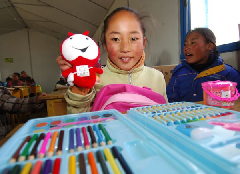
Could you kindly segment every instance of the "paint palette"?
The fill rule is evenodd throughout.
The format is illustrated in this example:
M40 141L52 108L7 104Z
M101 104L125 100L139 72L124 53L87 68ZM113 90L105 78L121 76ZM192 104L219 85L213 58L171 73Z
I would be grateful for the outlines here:
M139 125L140 125L153 134L161 141L165 141L168 146L181 154L194 163L205 167L201 168L207 173L240 173L240 112L214 107L192 103L184 102L177 102L175 103L171 103L159 105L135 108L133 108L128 111L128 115L132 120L137 121Z
M171 149L166 140L161 140L151 133L147 131L126 116L114 110L108 110L106 111L93 112L79 114L37 119L30 120L5 143L0 150L1 157L0 160L0 172L5 173L41 173L64 174L68 173L72 174L109 173L133 173L140 174L159 173L159 171L164 171L167 173L176 174L185 173L183 174L202 173L207 170L203 166L193 163L178 152Z

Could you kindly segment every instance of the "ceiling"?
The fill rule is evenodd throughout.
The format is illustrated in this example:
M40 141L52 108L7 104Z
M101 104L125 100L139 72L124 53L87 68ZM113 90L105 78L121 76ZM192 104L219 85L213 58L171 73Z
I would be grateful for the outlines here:
M78 33L82 33L87 30L90 32L89 35L91 38L95 32L107 13L111 6L114 0L73 0L69 1L65 0L0 0L0 35L19 30L27 28L46 34L59 39L65 39L68 32Z

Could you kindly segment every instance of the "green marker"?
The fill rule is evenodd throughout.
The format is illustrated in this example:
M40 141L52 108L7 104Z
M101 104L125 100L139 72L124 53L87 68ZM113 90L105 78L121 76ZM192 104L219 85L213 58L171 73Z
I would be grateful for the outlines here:
M26 146L21 155L22 156L20 156L18 161L20 162L25 161L25 160L28 155L28 153L29 149L34 141L38 138L38 134L34 134Z
M102 124L98 124L99 129L101 130L104 135L106 139L106 143L108 144L112 144L112 140L104 126Z
M20 171L20 165L15 165L13 169L11 170L10 174L18 174Z

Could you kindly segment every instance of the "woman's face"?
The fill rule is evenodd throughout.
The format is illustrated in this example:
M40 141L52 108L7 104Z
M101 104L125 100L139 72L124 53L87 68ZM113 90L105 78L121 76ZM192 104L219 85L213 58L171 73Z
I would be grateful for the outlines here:
M213 43L207 43L206 40L203 35L197 32L191 32L187 37L184 43L183 51L186 59L189 64L202 64L206 63L209 57L210 51L213 49L214 45Z
M109 19L108 23L108 27L105 34L106 42L105 48L108 53L108 55L112 62L121 69L129 71L140 59L143 53L146 43L146 39L143 35L143 31L142 33L140 22L137 19L135 15L129 12L125 11L121 11L119 12L118 12Z

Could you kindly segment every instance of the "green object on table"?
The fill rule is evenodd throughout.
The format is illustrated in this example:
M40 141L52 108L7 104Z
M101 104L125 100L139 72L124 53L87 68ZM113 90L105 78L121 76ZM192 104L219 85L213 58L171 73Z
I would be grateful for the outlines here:
M101 130L105 137L106 138L106 142L107 144L111 144L112 142L112 140L104 126L101 124L98 125L98 126L100 130Z
M25 156L25 158L28 154L29 149L34 141L38 138L38 134L34 134L26 146L21 155L21 156Z

